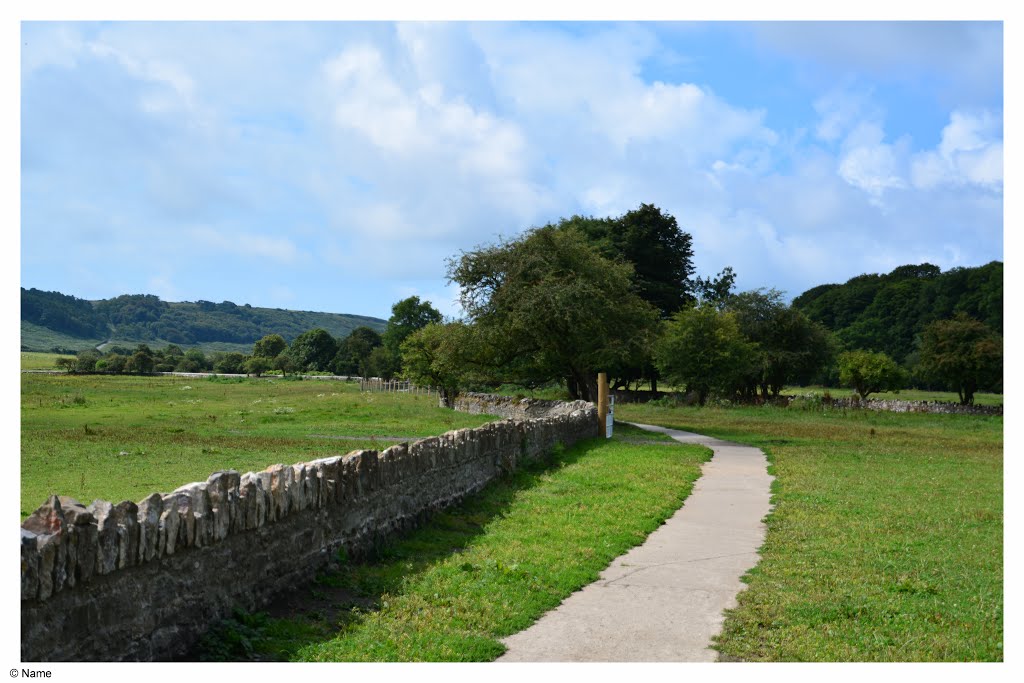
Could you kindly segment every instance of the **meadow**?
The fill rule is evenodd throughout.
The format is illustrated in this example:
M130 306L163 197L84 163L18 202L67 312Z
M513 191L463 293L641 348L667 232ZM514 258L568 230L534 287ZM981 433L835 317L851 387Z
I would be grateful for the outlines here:
M727 661L999 661L1003 660L1003 421L1001 417L888 413L815 407L678 407L619 404L616 420L653 423L762 447L772 464L774 506L762 555L715 645ZM300 605L240 615L212 630L197 656L205 659L364 660L488 660L502 653L499 638L522 629L577 588L593 580L612 558L638 543L681 504L709 451L665 442L664 438L617 424L615 439L587 441L499 482L411 534L397 539L370 563L346 563L301 591ZM221 469L256 470L276 462L291 463L481 424L492 418L440 410L432 397L400 394L359 394L357 385L339 381L40 375L22 375L22 517L55 492L81 499L138 500L154 491L167 491Z
M275 463L288 464L361 449L383 449L399 441L435 435L452 429L479 426L494 417L458 413L437 407L437 398L426 395L360 393L356 384L335 380L291 380L255 378L204 378L21 374L21 514L23 519L52 494L67 495L89 504L94 499L137 501L154 492L168 492L191 481L201 481L217 470L257 471Z
M504 652L499 639L526 627L573 592L595 580L612 559L641 542L683 503L711 451L622 425L614 440L592 439L563 449L498 481L410 534L396 538L369 562L349 563L343 557L339 566L263 613L241 614L213 627L194 656L208 660L374 661L489 661ZM356 384L333 380L201 379L170 377L22 375L22 517L54 492L88 502L94 498L139 500L153 491L166 491L229 467L242 471L362 448L384 448L398 439L427 436L492 420L493 416L470 415L437 408L437 398L403 394L360 394Z
M774 509L767 519L768 532L760 563L748 575L749 588L739 595L739 606L729 614L716 645L724 659L748 661L999 661L1003 659L1003 426L1002 417L886 413L854 410L805 410L773 407L683 408L625 404L616 407L616 419L656 424L710 435L763 448L772 464Z

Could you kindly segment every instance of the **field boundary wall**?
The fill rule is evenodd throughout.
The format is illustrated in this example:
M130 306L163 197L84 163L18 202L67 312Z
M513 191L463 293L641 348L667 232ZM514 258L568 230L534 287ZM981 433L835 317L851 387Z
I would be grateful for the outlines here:
M379 451L367 450L241 474L232 470L213 473L206 481L187 484L170 493L154 493L139 503L96 501L86 505L67 497L53 496L21 524L21 657L23 661L165 661L186 656L208 628L237 609L257 611L278 595L311 580L341 555L358 560L397 532L419 525L433 512L452 505L526 462L545 458L558 443L567 446L598 434L596 409L588 402L521 401L470 393L456 402L456 409L506 417L474 429L461 429Z

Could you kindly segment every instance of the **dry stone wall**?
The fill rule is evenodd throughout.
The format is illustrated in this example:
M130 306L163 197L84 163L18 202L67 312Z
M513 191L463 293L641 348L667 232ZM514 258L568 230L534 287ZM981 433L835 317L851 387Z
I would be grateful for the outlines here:
M139 661L172 659L184 655L208 627L237 608L254 611L282 592L310 580L344 549L349 557L359 558L392 534L417 525L431 513L455 503L525 461L544 457L558 443L566 445L597 435L596 411L592 404L547 402L546 410L535 404L507 409L516 417L388 448L382 452L368 450L292 465L274 465L260 472L217 471L204 482L190 483L166 494L154 493L139 503L96 501L87 506L71 498L53 496L23 523L21 531L21 656L23 661ZM466 396L457 408L494 415L506 401Z
M520 398L489 394L468 392L458 395L454 402L455 410L472 414L486 414L519 420L570 414L574 412L590 409L594 410L593 405L585 401L575 401L569 402L528 398Z

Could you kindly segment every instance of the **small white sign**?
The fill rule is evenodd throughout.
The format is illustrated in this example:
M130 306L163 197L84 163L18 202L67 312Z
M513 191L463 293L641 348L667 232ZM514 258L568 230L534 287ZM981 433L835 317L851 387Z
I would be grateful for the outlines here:
M606 416L606 438L611 438L613 433L614 411L614 395L609 395L609 405L608 412Z

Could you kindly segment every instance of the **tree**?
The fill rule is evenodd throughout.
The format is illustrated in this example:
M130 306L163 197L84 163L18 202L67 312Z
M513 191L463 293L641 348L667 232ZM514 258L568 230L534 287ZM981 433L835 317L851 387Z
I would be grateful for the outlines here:
M1002 347L1002 338L982 322L973 319L963 313L959 313L953 319L937 321L925 328L921 338L920 355L921 368L925 375L939 381L956 390L962 405L973 405L975 392L981 389L1001 388L1003 368Z
M842 353L838 359L840 380L843 385L853 388L862 401L871 393L890 391L898 392L903 386L907 378L905 371L891 358L886 353L857 350Z
M125 356L119 353L110 353L97 362L97 370L118 374L124 372L127 360Z
M301 371L313 370L320 371L325 371L329 369L330 364L337 352L337 342L325 329L317 328L299 335L292 343L289 352L297 368Z
M452 407L455 398L467 380L471 362L469 358L473 341L472 330L463 322L453 322L445 324L431 323L410 335L402 344L402 371L405 377L414 383L438 388L445 407Z
M421 301L418 296L412 296L395 303L392 307L392 314L388 321L387 326L381 338L382 343L392 352L396 358L400 356L400 349L401 345L409 335L431 323L442 323L442 314L431 305L430 301Z
M75 370L78 372L94 372L100 357L97 351L91 350L84 350L77 354Z
M209 363L204 353L198 349L190 349L185 352L185 359L191 361L196 364L197 370L195 371L212 368L212 364Z
M727 266L714 278L706 278L696 277L695 282L695 291L701 303L710 303L720 309L724 308L732 295L736 277L732 267Z
M245 361L244 366L246 374L254 375L259 378L263 373L271 369L273 364L272 359L259 356L251 356Z
M291 357L286 351L282 351L272 360L272 368L276 370L280 370L283 376L287 376L289 372L294 372L296 368L294 360Z
M669 381L697 393L698 403L703 406L712 391L731 392L740 384L756 362L757 346L743 337L734 313L719 311L709 303L695 308L679 312L665 324L655 348L655 362L662 375Z
M228 352L221 355L214 365L214 369L219 373L230 374L240 374L244 372L244 365L246 360L246 356L239 352Z
M360 374L374 348L382 345L382 339L380 335L368 327L362 326L355 329L339 343L337 353L332 361L330 369L335 375L354 376Z
M637 208L616 218L595 219L576 216L558 222L559 229L579 230L598 250L603 257L613 260L624 260L633 266L632 280L636 285L639 296L657 308L661 317L666 318L694 301L693 290L692 237L680 229L675 218L652 204L642 204Z
M287 349L288 345L284 338L279 334L271 334L263 337L254 343L252 356L270 359L277 357L281 352Z
M142 374L148 374L154 372L155 362L154 357L151 353L147 353L148 349L145 345L140 345L140 349L127 359L124 369L127 372Z
M401 357L399 352L394 351L388 346L382 345L372 349L365 361L360 367L360 375L364 377L379 377L385 379L391 379L401 371Z
M448 278L460 286L460 300L482 348L487 348L489 368L495 378L529 385L564 379L573 398L597 400L597 371L637 361L648 347L656 326L658 311L633 291L631 265L604 258L580 231L549 226L530 230L518 239L476 249L448 262Z
M828 331L801 312L783 303L781 292L772 289L751 291L730 296L726 303L726 309L735 313L739 328L746 338L757 345L758 361L746 379L743 393L746 398L753 398L760 388L762 398L767 399L769 394L778 397L787 382L804 382L827 364L834 355L834 344Z
M61 357L55 360L56 367L63 370L69 374L77 370L77 359L73 357Z

